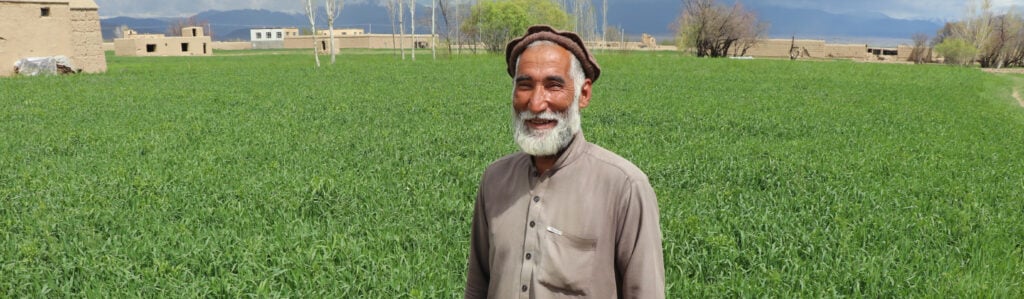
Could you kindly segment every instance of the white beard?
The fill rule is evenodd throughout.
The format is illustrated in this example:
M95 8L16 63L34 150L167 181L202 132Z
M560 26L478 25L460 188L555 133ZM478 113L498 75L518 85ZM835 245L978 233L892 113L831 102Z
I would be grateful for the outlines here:
M551 156L555 155L560 151L566 148L572 140L573 136L581 130L578 101L580 97L576 96L570 106L565 113L556 113L548 111L539 114L535 114L529 111L523 111L517 114L513 112L514 132L514 139L522 151L533 156ZM526 120L536 118L550 120L555 120L557 123L555 127L550 129L534 130L526 125Z

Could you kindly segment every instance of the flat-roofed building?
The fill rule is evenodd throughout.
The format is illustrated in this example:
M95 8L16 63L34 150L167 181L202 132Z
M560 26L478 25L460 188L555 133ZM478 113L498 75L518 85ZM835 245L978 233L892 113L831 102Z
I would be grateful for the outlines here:
M32 57L67 56L75 70L90 73L106 72L107 66L103 50L98 11L98 7L93 0L0 0L0 76L9 76L15 73L14 64L20 59Z
M730 54L743 54L746 56L761 58L797 58L838 59L863 59L868 57L869 53L869 48L867 44L830 44L823 40L801 39L764 39L759 41L751 47L744 53L740 50L735 48L730 49Z
M335 48L340 49L397 49L400 45L408 48L413 45L417 48L422 49L426 49L430 48L432 42L437 40L436 35L422 34L400 36L388 34L373 34L339 35L336 31L335 40ZM314 47L313 36L309 35L301 35L299 36L286 38L284 42L284 48L289 49L309 49ZM330 41L330 36L317 35L315 47L322 53L329 53Z
M299 28L254 28L250 30L250 39L253 49L275 49L284 48L284 42L285 38L299 36Z
M334 34L336 37L341 36L351 36L364 35L365 31L360 28L343 28L341 29L334 29ZM321 36L329 36L331 32L330 30L317 30L317 34Z
M133 30L124 30L123 37L114 40L115 54L119 56L208 56L212 55L211 38L205 34L202 27L195 26L191 27L182 27L180 36L169 37L162 34L139 34Z

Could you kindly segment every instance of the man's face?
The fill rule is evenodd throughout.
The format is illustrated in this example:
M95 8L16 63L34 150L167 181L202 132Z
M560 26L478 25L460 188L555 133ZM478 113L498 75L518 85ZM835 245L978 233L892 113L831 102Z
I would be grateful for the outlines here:
M524 152L536 156L550 156L565 148L572 139L573 134L580 130L579 109L586 106L589 101L590 81L585 79L584 86L586 97L583 102L575 91L575 87L570 72L572 54L559 46L545 44L527 48L520 56L514 80L513 102L515 135L516 142Z

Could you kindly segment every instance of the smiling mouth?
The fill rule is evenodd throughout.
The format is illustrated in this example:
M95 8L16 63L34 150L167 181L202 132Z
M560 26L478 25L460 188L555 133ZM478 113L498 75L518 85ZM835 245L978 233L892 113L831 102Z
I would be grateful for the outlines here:
M544 129L553 127L557 124L557 120L550 119L532 118L534 119L525 120L526 124L530 127L536 129Z

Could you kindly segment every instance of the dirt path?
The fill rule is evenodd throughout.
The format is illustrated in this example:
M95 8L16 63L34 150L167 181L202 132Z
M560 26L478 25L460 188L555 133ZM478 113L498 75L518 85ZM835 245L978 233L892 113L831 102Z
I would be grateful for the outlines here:
M1014 88L1013 91L1012 95L1018 102L1023 108L1024 106L1024 100L1021 96L1018 88Z
M1003 76L1011 76L1012 92L1011 96L1018 102L1021 107L1024 107L1024 96L1022 96L1021 91L1024 86L1024 77L1014 76L1020 74L1024 74L1024 68L1012 68L1010 69L983 69L983 71L990 73L997 74Z

